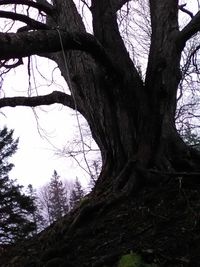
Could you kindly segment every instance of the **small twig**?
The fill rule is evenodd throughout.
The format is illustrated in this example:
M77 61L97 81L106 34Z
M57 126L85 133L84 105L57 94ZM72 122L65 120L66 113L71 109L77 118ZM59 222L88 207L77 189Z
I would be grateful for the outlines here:
M11 5L9 4L18 5L27 5L27 6L35 8L39 10L39 11L43 11L45 13L49 15L52 15L54 10L54 7L46 1L45 3L34 2L30 0L1 0L0 3L0 5Z
M17 62L12 64L8 64L4 63L8 61L6 61L2 63L0 63L0 67L5 67L3 68L9 69L16 68L18 66L23 64L23 62L22 58L19 58Z
M50 28L45 24L28 17L28 16L21 14L16 13L8 11L4 11L0 10L0 16L1 18L5 18L13 20L17 20L22 22L28 25L34 29L42 29L46 30Z
M91 10L91 8L85 0L81 0L82 3L86 5L89 10Z
M191 18L191 20L194 16L192 12L186 9L185 8L186 4L182 4L184 5L179 5L179 9L183 12L189 15Z

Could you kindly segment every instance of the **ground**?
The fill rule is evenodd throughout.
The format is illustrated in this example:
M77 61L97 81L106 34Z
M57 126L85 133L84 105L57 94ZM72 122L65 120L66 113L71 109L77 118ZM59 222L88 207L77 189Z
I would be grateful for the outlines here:
M15 247L9 249L0 255L0 267L6 267L99 267L118 267L119 260L124 254L131 253L136 253L141 256L143 260L147 265L126 265L130 267L154 266L158 267L163 266L171 267L200 266L200 185L197 183L183 183L182 179L174 177L154 187L145 188L133 196L117 198L107 197L106 201L97 198L91 203L90 196L83 200L79 207L61 220L48 228L36 237L28 241L19 244Z

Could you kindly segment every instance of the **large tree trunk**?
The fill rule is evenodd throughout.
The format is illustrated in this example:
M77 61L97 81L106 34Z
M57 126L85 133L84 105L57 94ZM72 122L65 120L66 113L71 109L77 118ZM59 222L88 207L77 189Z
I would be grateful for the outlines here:
M164 267L168 262L176 264L178 260L180 264L171 266L188 266L187 255L192 242L197 243L196 234L199 230L198 202L193 206L198 196L198 190L188 197L182 189L182 180L165 183L156 192L155 188L143 190L136 201L132 201L132 195L146 184L158 184L163 178L176 176L181 178L186 174L191 181L192 175L182 171L200 170L200 155L186 146L176 129L175 120L177 89L181 78L180 65L181 53L186 41L200 29L200 11L183 30L179 32L178 19L178 0L149 0L152 34L145 81L143 81L129 56L119 31L116 12L129 0L92 0L91 11L93 19L93 30L94 38L87 34L82 20L73 1L69 0L53 0L53 6L48 12L47 24L44 31L36 31L14 34L4 34L0 37L1 59L6 60L14 56L13 48L18 44L16 56L22 57L34 54L49 53L42 55L52 59L57 63L71 91L71 96L61 92L55 92L45 96L5 98L0 98L0 107L22 105L33 106L56 103L62 103L80 112L88 122L93 136L101 151L103 164L100 176L92 193L84 199L78 208L74 210L61 221L39 235L39 240L33 241L36 250L28 249L25 245L23 254L33 254L37 266L42 266L39 261L46 262L45 266L64 264L62 259L72 260L79 263L80 253L89 250L90 256L84 257L83 263L88 262L85 266L92 266L97 256L99 262L95 266L107 265L110 259L105 257L110 246L121 253L138 250L153 252L154 264L159 264L157 253L165 260ZM172 242L179 245L177 251L181 251L180 256L174 254ZM151 237L146 244L142 240L151 228ZM164 255L166 251L173 251L172 258ZM166 239L166 228L170 236L172 231L173 239ZM131 239L130 244L135 240L134 247L126 243L127 238ZM114 235L109 235L113 227L117 229ZM184 239L186 249L182 252L182 243ZM15 257L11 262L20 261L20 257ZM95 249L90 239L96 239ZM42 26L31 22L36 29ZM193 173L194 177L198 179L200 173ZM42 252L41 245L46 252L46 259ZM153 244L158 235L157 247ZM104 261L99 260L99 255L103 255ZM56 252L52 253L51 247L56 248ZM165 249L163 254L161 247L163 243ZM24 265L19 264L15 266L27 266L27 260ZM170 187L176 187L169 194ZM128 194L131 198L122 198ZM179 233L177 243L176 236L177 232ZM29 5L37 3L30 1ZM105 54L105 60L100 57ZM86 44L91 45L87 49ZM179 217L176 216L179 209ZM36 36L40 39L35 41ZM38 252L40 256L38 261Z
M199 156L186 146L177 132L175 123L176 99L178 85L181 79L180 66L181 53L186 41L198 30L199 14L184 29L179 32L178 17L178 0L149 1L152 35L145 81L140 76L128 53L120 33L117 21L117 12L127 0L91 0L91 9L94 38L87 34L82 20L73 1L53 0L53 6L48 10L47 25L28 21L32 27L46 29L44 32L37 31L14 34L3 34L1 46L2 52L1 59L7 59L14 56L13 45L17 46L17 56L25 56L36 53L45 53L45 41L49 54L42 54L52 59L58 64L62 74L69 86L71 96L55 92L45 97L40 96L30 100L18 98L1 100L0 106L6 106L8 102L13 106L23 104L27 101L30 106L39 104L62 103L62 96L66 99L68 106L73 107L85 117L89 124L93 137L101 150L103 167L96 189L121 190L125 187L134 188L138 182L144 183L142 177L147 176L150 170L165 171L190 170L198 168ZM34 36L39 38L38 45L35 41ZM46 6L41 9L46 10L50 6ZM68 33L66 42L64 33ZM55 37L55 45L51 43ZM24 49L25 44L31 44ZM101 59L103 54L106 59ZM55 53L51 51L61 51ZM29 5L34 4L30 1Z
M191 168L188 160L190 156L189 151L177 132L175 124L176 97L178 85L181 78L180 67L181 50L177 39L178 27L178 10L177 1L171 0L163 0L162 3L150 0L152 29L151 45L145 83L143 82L130 58L118 29L115 0L112 4L106 0L93 0L91 9L93 17L93 25L94 35L101 43L106 50L115 69L106 70L85 53L70 51L65 52L67 65L62 52L51 55L58 65L63 76L71 87L72 94L75 100L75 105L87 120L91 129L93 137L97 143L102 153L103 167L97 187L103 184L104 189L104 181L108 185L116 184L116 187L120 189L126 185L128 180L134 186L138 175L132 169L154 168L167 171ZM49 19L49 25L59 25L60 29L71 31L85 32L85 28L72 0L67 1L57 0L55 4L57 11L53 24ZM126 181L122 181L124 176L126 176ZM139 172L139 179L141 179L141 172ZM70 75L69 79L68 70Z
M175 124L176 97L178 85L181 77L179 68L180 64L181 50L176 39L178 30L178 11L177 2L173 0L163 0L162 4L151 1L151 21L153 30L145 83L141 79L130 58L119 32L117 21L115 0L112 5L106 0L99 1L93 0L91 9L93 17L93 24L94 36L99 40L106 50L116 69L111 69L108 74L105 69L97 63L89 56L83 53L75 52L66 52L67 66L64 61L62 53L58 53L53 56L68 84L72 83L72 88L78 110L82 112L89 124L94 138L100 149L102 154L103 166L101 175L97 186L106 180L106 184L115 183L116 177L120 178L116 185L120 188L127 183L120 181L124 179L118 175L130 167L129 161L133 163L134 168L156 168L167 171L179 168L185 169L189 167L186 161L189 152L177 132ZM57 11L56 24L66 31L78 31L85 32L85 28L73 2L58 0L56 4ZM125 174L127 182L137 178L136 174L127 177L132 171ZM66 66L69 70L71 83L68 76Z

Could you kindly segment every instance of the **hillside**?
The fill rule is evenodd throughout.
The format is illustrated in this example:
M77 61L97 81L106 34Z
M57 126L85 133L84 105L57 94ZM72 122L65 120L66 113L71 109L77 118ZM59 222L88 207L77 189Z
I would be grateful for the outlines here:
M182 184L180 179L172 179L154 188L146 188L133 197L123 197L116 199L107 196L106 201L91 195L85 198L78 208L31 240L27 241L5 251L0 258L0 267L39 267L43 266L48 267L112 267L119 266L119 260L124 254L131 253L136 253L142 257L141 265L126 265L130 267L144 266L166 266L168 267L199 266L200 258L200 185L194 184L186 185Z

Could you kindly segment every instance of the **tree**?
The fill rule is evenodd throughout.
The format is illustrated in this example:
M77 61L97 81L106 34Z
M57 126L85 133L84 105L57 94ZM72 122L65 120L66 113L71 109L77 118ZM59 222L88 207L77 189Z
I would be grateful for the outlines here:
M60 181L60 177L57 173L55 169L49 184L49 209L50 217L51 217L53 221L55 221L59 219L67 213L69 209L68 204L66 191L61 180Z
M126 253L134 248L143 252L147 258L152 258L156 261L151 265L172 266L198 266L200 256L192 257L199 240L194 237L199 230L198 205L194 206L199 196L199 190L195 187L196 195L187 195L183 188L185 173L192 180L187 172L192 172L198 182L200 154L184 142L176 127L177 96L187 95L183 89L178 93L180 83L187 85L187 81L182 83L188 72L181 68L181 58L189 41L193 39L200 29L200 14L198 5L195 14L179 0L143 0L90 0L81 1L92 17L92 33L88 33L84 24L84 16L80 14L74 0L31 1L13 0L2 0L0 4L14 4L13 11L1 10L0 16L21 21L26 25L14 33L3 31L0 36L1 59L4 72L25 62L24 57L38 55L52 59L56 62L69 87L70 93L63 91L55 91L47 95L42 92L28 97L20 96L0 98L0 107L9 106L35 106L59 103L69 107L82 114L88 121L93 137L100 149L102 157L102 171L92 192L80 208L71 212L69 217L54 226L46 232L47 240L44 234L36 244L42 244L48 253L44 254L39 245L32 255L37 255L32 265L69 265L73 261L72 266L90 266L115 265L113 257L118 256L118 251ZM198 77L199 46L197 41L193 50L188 50L186 61L196 74L191 78ZM158 185L163 177L171 178L166 187L159 186L159 190L149 189L143 190L137 200L129 198L143 186L153 183ZM145 16L139 31L135 32L136 20L145 10ZM141 32L146 34L146 38L135 45L135 41ZM124 24L131 32L127 46ZM38 10L39 17L29 16L31 8ZM180 13L188 17L181 25L178 20ZM19 15L20 9L15 6L23 3L23 16ZM142 56L147 54L147 64L142 64ZM27 261L22 259L18 266L27 266ZM143 242L143 238L150 235L149 243ZM173 238L166 239L166 229ZM183 220L192 222L184 227ZM138 48L145 47L145 53L141 52ZM160 249L160 242L167 244ZM155 231L159 239L155 243ZM98 243L93 246L94 239L98 239ZM145 9L141 9L141 3L145 5ZM14 63L7 60L15 58ZM147 193L146 199L141 198ZM122 224L126 219L127 225ZM127 245L125 241L131 239ZM83 251L87 252L83 258ZM40 264L38 258L43 259ZM111 228L115 229L114 235ZM128 21L131 15L132 21ZM166 196L168 189L170 194ZM54 250L48 250L53 246ZM30 74L30 63L28 69Z
M49 183L39 189L37 196L37 200L39 209L39 211L43 219L43 229L49 225L56 221L65 215L69 210L69 204L68 191L70 190L68 184L64 185L59 176L56 170L54 170L54 172Z
M79 202L84 196L84 190L82 188L81 184L76 176L76 179L74 183L73 189L71 190L70 197L70 208L73 209Z
M45 227L45 223L46 223L44 218L43 217L41 213L41 211L39 207L40 204L38 199L36 190L35 190L31 184L29 184L27 190L27 194L33 203L34 209L32 213L32 220L36 226L35 233L36 234L42 231Z
M177 90L182 77L180 69L181 56L187 43L200 29L199 25L200 13L193 14L185 8L185 4L181 4L178 0L167 0L157 1L151 0L144 2L148 9L146 22L150 24L147 32L150 37L147 67L145 73L145 78L141 77L141 71L130 57L121 34L117 15L122 11L125 4L128 6L127 11L132 10L136 18L141 8L138 1L118 0L92 0L90 5L89 1L81 1L87 6L92 18L92 34L87 32L84 24L84 20L79 13L74 1L54 0L50 3L46 1L11 1L3 0L0 4L23 4L27 9L34 8L47 19L42 20L30 18L28 10L26 14L18 14L16 8L11 11L1 11L0 17L23 22L25 26L19 28L16 33L2 32L0 36L0 42L2 66L7 70L23 63L23 58L33 55L40 55L54 60L57 64L69 87L71 94L55 91L47 95L37 95L30 97L7 97L0 99L0 107L31 106L47 105L59 103L69 107L82 114L89 124L93 137L100 149L102 157L102 170L93 192L113 192L117 193L126 191L130 194L138 190L138 186L143 186L147 180L151 183L151 169L167 172L199 170L199 162L200 156L197 151L187 146L180 136L176 128L175 121L177 102ZM190 20L180 27L178 19L179 11L190 15ZM193 53L198 55L198 45ZM11 63L9 59L16 59L15 63ZM135 42L130 39L133 47Z
M43 186L37 191L38 208L39 206L40 213L42 217L44 220L43 228L45 228L53 222L51 217L50 214L50 200L49 189L49 185L47 184Z
M90 130L86 122L84 120L84 123L81 123L78 128L77 132L75 132L74 137L73 139L69 141L64 145L62 149L57 149L55 153L61 157L67 158L71 158L75 163L76 164L76 168L78 167L83 171L89 176L89 188L93 188L95 184L101 170L101 157L100 152L98 147L92 138Z
M10 244L28 237L33 235L36 229L36 225L32 219L32 216L35 211L35 208L33 200L22 192L23 186L18 185L15 181L11 180L8 175L14 165L8 162L8 159L16 152L18 143L18 139L14 140L13 137L13 130L8 130L5 126L0 132L0 244Z

